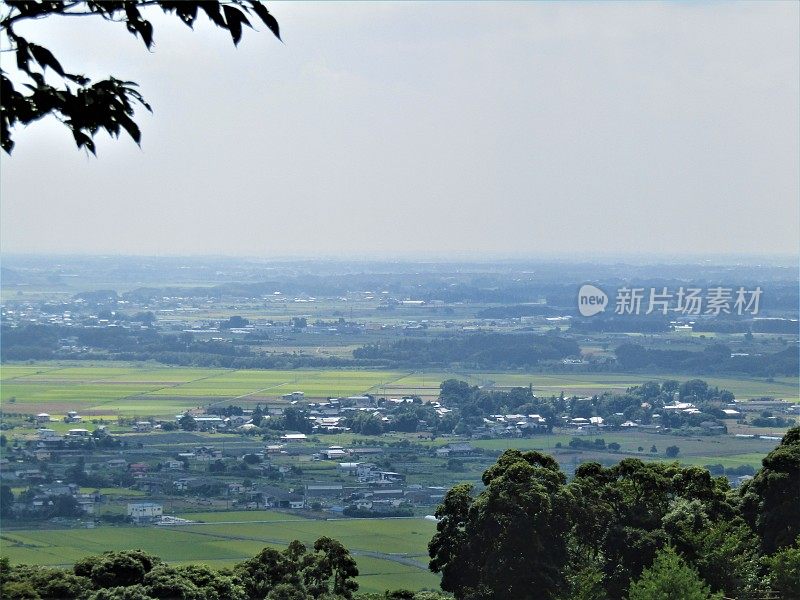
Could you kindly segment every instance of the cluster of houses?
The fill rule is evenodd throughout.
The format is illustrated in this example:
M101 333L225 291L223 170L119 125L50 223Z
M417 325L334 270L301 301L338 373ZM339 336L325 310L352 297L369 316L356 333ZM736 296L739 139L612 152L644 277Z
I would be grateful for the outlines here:
M537 433L542 433L546 432L548 428L546 420L541 416L537 414L496 414L483 418L483 425L477 428L473 431L473 435L477 437L521 437Z
M69 430L64 434L59 433L52 429L46 428L39 428L36 433L36 438L32 446L24 451L23 454L38 461L48 461L52 459L54 452L69 448L79 448L85 444L93 435L89 430L82 428L74 428ZM94 433L94 435L100 437L107 434L104 428L98 428Z
M414 403L415 399L410 397L378 399L370 395L356 395L340 398L330 398L324 401L304 403L303 408L310 423L312 433L339 433L349 431L345 423L346 419L357 412L371 412L385 424L391 421L391 411L401 405ZM241 415L223 416L208 413L191 415L197 427L201 430L245 432L250 429L254 429L263 424L254 422L252 409L243 409ZM282 399L288 402L290 406L296 405L306 397L303 391L296 391L282 395ZM263 419L270 419L280 415L284 407L268 407ZM441 417L452 411L434 402L430 404ZM136 423L137 430L147 430L160 427L149 422ZM176 423L185 417L185 413L175 416ZM306 439L297 436L296 440Z
M75 411L68 411L66 415L62 418L64 423L78 423L82 421L82 417ZM34 419L37 424L43 424L48 423L52 421L51 414L42 412L35 415Z
M335 445L313 452L311 459L337 461L336 473L338 481L310 482L287 488L251 478L244 481L226 481L219 493L235 507L251 509L277 508L282 509L307 509L319 505L327 510L340 511L346 506L355 506L359 509L386 512L405 506L438 504L447 488L405 484L407 475L385 469L368 460L383 453L382 448L356 447L349 449ZM169 470L181 471L185 461L231 460L216 449L204 446L178 455L180 459L173 464L161 463L162 468L157 477L135 464L126 465L129 470L136 471L137 487L156 493L198 493L220 483L218 479L203 474L173 476L169 474ZM288 464L272 464L270 458L284 457L300 450L284 444L267 444L258 455L265 461L255 466L262 476L271 472L287 475L292 469ZM467 443L454 443L436 450L435 455L439 458L476 456L478 452ZM352 483L341 483L342 476ZM286 434L290 436L305 436L301 434Z
M87 515L94 515L96 506L105 500L100 491L82 492L77 484L60 482L33 484L37 479L27 479L32 484L29 488L30 492L26 497L17 497L11 509L19 511L24 510L36 512L45 512L51 510L60 497L68 497L74 499L78 509Z
M95 469L127 481L123 485L149 494L155 500L171 496L247 509L311 509L338 512L347 508L388 514L414 506L438 505L447 488L407 482L407 474L414 474L413 468L387 460L385 447L314 446L313 434L348 432L347 419L357 412L366 412L389 424L397 408L420 401L409 397L378 399L370 395L358 395L307 403L303 391L285 393L282 399L291 405L301 404L311 424L311 433L282 432L260 447L253 437L248 439L249 451L237 455L206 444L166 451L156 459L144 451L131 449L102 457L103 461L93 463ZM85 441L108 435L103 426L91 431L76 426L63 434L47 427L52 417L42 412L34 418L39 426L35 436L17 456L34 458L49 465L33 462L7 473L15 479L13 485L28 485L24 510L48 512L60 496L70 496L86 515L96 514L96 507L106 499L98 492L86 493L73 483L51 482L64 476L45 472L51 467L64 462L64 457L86 455L86 448L98 447ZM538 414L490 414L472 433L473 437L519 437L548 432L554 424L577 435L598 432L610 426L659 430L664 419L656 413L651 423L624 419L622 412L611 415L547 419ZM217 431L244 431L255 426L252 410L243 410L241 415L192 414L199 428ZM800 407L780 400L733 402L721 410L725 419L743 419L747 412L769 410L779 414L800 411ZM465 440L421 452L430 458L480 460L480 452ZM136 524L164 523L163 506L155 502L128 503L125 514ZM332 461L336 469L310 480L302 476L300 467L310 461ZM662 416L674 412L693 416L702 412L695 404L676 400L661 409ZM151 421L137 421L133 428L138 432L147 432L161 424ZM66 423L81 423L81 416L72 410L63 418ZM451 410L434 401L428 404L442 417ZM275 406L262 415L267 419L276 417L280 408ZM426 483L437 483L437 479L426 479ZM719 427L719 420L708 425ZM186 415L176 415L178 422Z

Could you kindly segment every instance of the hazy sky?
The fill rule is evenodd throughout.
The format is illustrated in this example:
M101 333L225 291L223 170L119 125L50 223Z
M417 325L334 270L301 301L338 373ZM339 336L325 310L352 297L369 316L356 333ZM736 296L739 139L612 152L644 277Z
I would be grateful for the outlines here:
M45 19L19 30L52 49L68 71L136 80L155 111L137 115L144 134L141 150L125 136L116 142L98 135L98 159L76 150L66 129L50 121L15 130L17 146L11 159L2 155L1 251L148 254L239 254L255 256L330 255L369 257L436 254L465 256L558 254L583 259L606 253L719 253L797 254L800 237L800 65L800 3L575 3L327 3L267 3L281 24L285 45L265 31L247 31L238 49L203 17L193 33L174 18L154 18L156 46L151 54L120 25L89 19Z

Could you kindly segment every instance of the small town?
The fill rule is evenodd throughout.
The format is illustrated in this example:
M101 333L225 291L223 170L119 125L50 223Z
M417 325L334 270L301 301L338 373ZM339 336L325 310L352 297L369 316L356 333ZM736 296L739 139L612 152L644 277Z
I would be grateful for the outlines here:
M248 409L232 405L182 413L171 419L122 419L102 424L69 410L57 423L48 413L32 414L6 433L0 480L14 497L3 513L22 524L43 519L58 523L120 523L174 525L191 522L191 511L268 510L302 511L320 518L424 516L433 513L453 480L476 479L499 455L486 442L523 440L558 453L566 470L591 456L609 461L627 453L618 442L605 443L604 435L626 436L632 441L663 439L663 449L638 447L641 454L679 458L681 439L669 430L682 422L685 429L708 440L722 435L759 448L776 444L781 435L735 433L727 436L729 425L733 429L749 422L784 427L799 413L800 404L779 400L738 402L727 395L695 403L679 399L689 391L685 385L671 393L658 390L657 399L639 403L636 416L631 411L589 416L571 416L601 404L601 398L558 398L542 403L523 388L494 394L519 395L543 408L542 414L487 414L476 421L465 420L456 400L423 402L419 397L390 398L359 395L310 402L300 390L283 394L272 404ZM753 468L722 470L734 487L752 478ZM445 397L451 388L464 392L469 387L454 380L441 385ZM556 414L553 407L561 404L566 414Z

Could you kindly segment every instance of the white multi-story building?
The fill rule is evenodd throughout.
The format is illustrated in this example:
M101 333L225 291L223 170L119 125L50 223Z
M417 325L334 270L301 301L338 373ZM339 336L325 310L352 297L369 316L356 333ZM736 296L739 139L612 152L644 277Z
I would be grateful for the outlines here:
M129 503L127 506L127 515L132 518L134 522L138 523L160 519L163 513L163 506L155 503Z

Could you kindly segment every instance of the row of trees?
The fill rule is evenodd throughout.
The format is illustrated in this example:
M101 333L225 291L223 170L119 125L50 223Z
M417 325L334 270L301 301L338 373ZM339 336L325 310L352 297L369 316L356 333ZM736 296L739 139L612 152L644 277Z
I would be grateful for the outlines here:
M531 367L539 364L543 361L563 359L567 357L580 355L580 348L574 340L552 335L545 336L529 334L476 333L462 336L400 339L387 345L374 344L357 349L353 352L354 358L381 361L394 366L438 366L459 365L483 369Z
M202 565L169 566L157 557L140 550L111 552L79 559L71 571L24 565L11 566L6 558L0 561L0 594L5 599L63 600L67 599L110 600L284 600L336 599L350 600L358 587L355 581L358 571L355 561L341 543L331 538L321 537L309 548L297 540L282 551L267 547L251 559L241 562L231 569L216 571Z
M21 327L2 327L3 346L0 350L0 360L15 360L76 358L98 360L152 360L173 365L248 369L257 368L338 367L346 366L439 367L464 367L480 369L502 369L533 368L547 361L560 366L561 359L580 356L580 348L575 340L555 335L476 333L465 335L399 339L387 344L368 345L354 350L352 358L318 357L286 352L265 352L259 349L268 343L268 339L196 340L191 333L164 334L151 327L146 329L130 329L122 327L65 327L53 324L26 324ZM743 373L755 376L797 375L800 371L797 353L790 348L766 355L732 356L730 347L715 343L702 351L649 349L638 344L626 343L616 349L616 367L627 371L654 370L688 373ZM223 328L243 326L247 319L235 316L222 323ZM64 338L73 339L78 350L63 347ZM143 320L152 313L142 313Z
M709 598L713 592L731 598L800 598L800 428L793 428L764 460L762 470L739 490L731 490L725 478L713 478L705 469L627 459L608 469L596 463L582 464L569 484L553 458L537 452L506 451L483 476L484 488L478 495L468 483L453 487L437 511L437 532L429 545L431 570L442 574L442 588L455 594L457 599L528 599L533 589L538 599Z
M698 352L686 350L669 350L649 349L637 344L627 343L617 348L615 353L618 366L625 370L663 370L671 372L712 374L717 373L736 373L762 377L781 376L797 376L800 372L800 364L796 350L791 348L765 355L732 356L731 348L723 344L714 344Z

